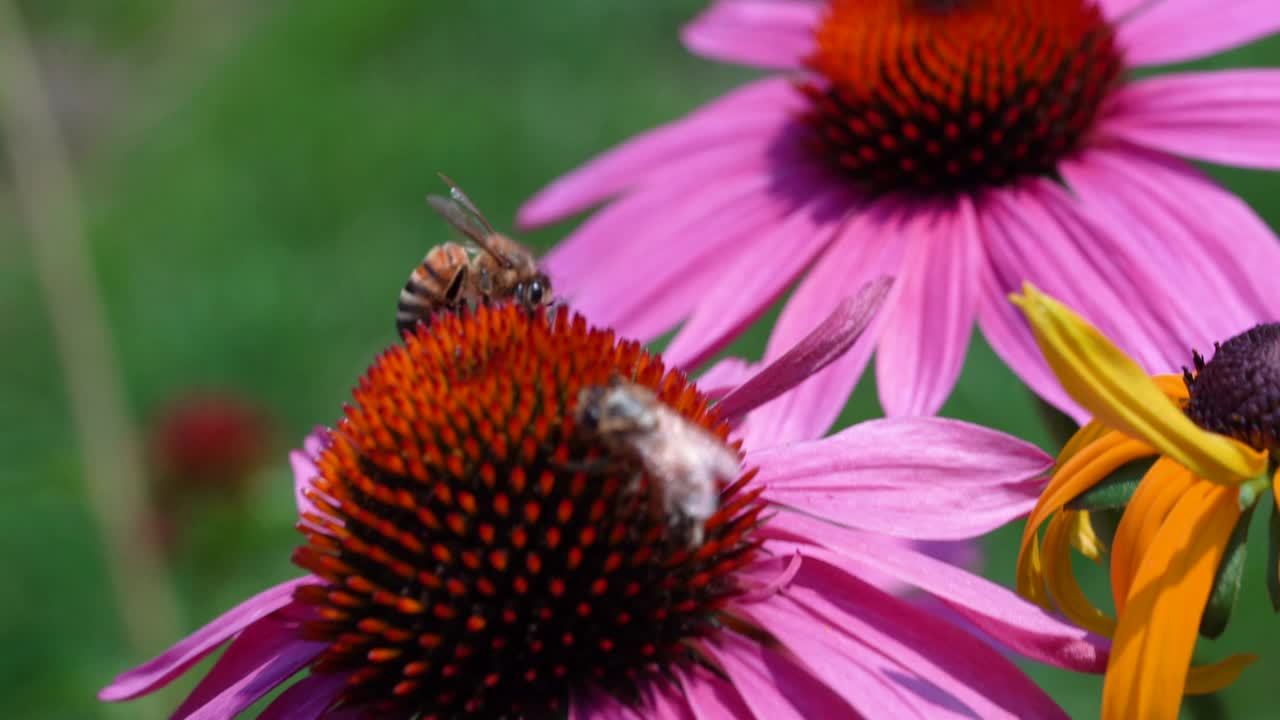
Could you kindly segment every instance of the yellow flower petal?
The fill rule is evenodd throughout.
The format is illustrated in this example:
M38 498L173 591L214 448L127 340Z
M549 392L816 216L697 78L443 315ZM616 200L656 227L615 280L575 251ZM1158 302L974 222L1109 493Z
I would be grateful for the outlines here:
M1076 514L1070 535L1071 545L1077 549L1082 555L1095 562L1100 562L1103 554L1107 551L1106 546L1096 534L1091 521L1089 512L1081 511Z
M1027 317L1040 348L1068 394L1105 425L1147 442L1202 477L1224 484L1237 484L1257 476L1265 466L1266 455L1230 438L1203 430L1194 424L1143 370L1094 328L1072 311L1027 283L1023 295L1011 297Z
M1064 511L1055 515L1046 529L1043 548L1043 563L1046 582L1052 597L1065 616L1079 626L1102 636L1110 637L1115 633L1116 621L1094 605L1083 592L1076 581L1071 565L1070 538L1077 523L1078 512Z
M1128 605L1120 616L1103 690L1103 720L1142 718L1146 720L1176 720L1202 615L1220 560L1240 514L1235 489L1200 480L1182 496L1159 532L1136 577Z
M1247 654L1236 654L1215 663L1193 667L1188 671L1186 687L1184 693L1188 695L1196 695L1209 694L1225 688L1235 682L1246 667L1259 659L1257 655Z
M1039 526L1054 512L1060 509L1068 502L1106 477L1117 468L1130 461L1154 454L1154 448L1113 431L1106 433L1094 442L1082 448L1056 470L1029 517L1023 533L1016 574L1018 593L1048 609L1053 609L1044 590L1044 581L1037 537Z
M1110 571L1113 600L1118 614L1123 614L1135 576L1156 534L1179 499L1192 485L1194 478L1190 471L1168 458L1160 458L1146 473L1125 510L1113 539Z

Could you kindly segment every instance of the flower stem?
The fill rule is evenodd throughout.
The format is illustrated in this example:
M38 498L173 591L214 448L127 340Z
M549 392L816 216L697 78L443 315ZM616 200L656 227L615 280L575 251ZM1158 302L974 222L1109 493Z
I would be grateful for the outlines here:
M151 654L176 638L179 628L177 602L157 546L146 537L148 503L139 446L126 408L125 394L98 287L90 265L70 159L49 102L19 10L11 0L0 0L0 134L10 159L18 211L27 231L37 278L48 313L55 350L65 380L89 506L95 516L124 629L134 654Z

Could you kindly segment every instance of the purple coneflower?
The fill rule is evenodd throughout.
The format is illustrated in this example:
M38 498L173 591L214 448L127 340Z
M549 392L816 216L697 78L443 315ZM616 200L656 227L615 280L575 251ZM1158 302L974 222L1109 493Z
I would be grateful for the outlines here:
M563 310L551 321L510 306L440 319L381 355L361 381L337 430L316 432L293 457L303 544L293 557L309 574L254 596L153 660L120 676L100 694L107 701L127 700L160 688L230 639L228 647L174 717L230 718L292 680L261 717L510 717L633 718L1063 717L1063 712L995 647L948 619L959 616L1017 653L1060 666L1100 672L1107 660L1088 633L1059 621L1011 592L904 545L899 539L946 540L974 537L1028 511L1051 460L1029 444L962 422L930 418L869 421L823 440L741 449L745 473L723 485L718 510L703 523L700 545L681 542L643 494L653 492L654 475L574 427L578 390L624 378L652 390L668 409L727 443L730 422L849 347L868 315L865 298L851 300L790 354L717 402L640 347ZM939 599L955 613L937 614L872 586L867 574L888 574Z
M1186 347L1238 333L1259 317L1280 317L1280 295L1270 289L1280 263L1276 238L1248 207L1177 156L1255 168L1280 167L1280 72L1268 69L1179 72L1133 80L1130 69L1194 60L1262 37L1280 27L1280 3L1174 0L720 0L684 30L689 48L710 58L793 72L752 82L686 117L627 142L553 183L525 205L518 218L525 227L549 223L614 198L549 255L547 266L561 290L596 321L645 341L685 322L664 355L685 367L719 350L802 276L773 331L768 358L788 347L809 321L870 276L886 273L899 278L876 333L796 394L794 422L821 430L835 417L875 347L881 402L888 415L934 413L948 396L960 371L974 320L996 351L1039 395L1082 420L1088 416L1062 392L1006 296L1028 279L1077 309L1151 372L1176 370Z

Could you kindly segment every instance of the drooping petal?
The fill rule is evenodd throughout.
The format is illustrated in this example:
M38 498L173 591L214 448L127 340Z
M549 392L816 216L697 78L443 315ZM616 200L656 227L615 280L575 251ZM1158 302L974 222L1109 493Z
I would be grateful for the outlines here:
M1115 92L1103 132L1137 145L1220 164L1267 169L1280 168L1280 69L1247 69L1161 75L1127 84Z
M813 318L828 314L851 287L856 287L879 275L897 276L901 266L904 241L900 224L893 219L891 210L882 203L876 203L850 220L826 252L806 275L787 303L773 329L764 356L766 362L772 362L801 340L812 328ZM745 447L762 447L822 437L835 421L862 373L873 349L888 308L882 307L858 342L831 366L813 375L797 388L751 414L740 431Z
M1280 6L1271 0L1234 0L1228 4L1215 0L1164 0L1150 3L1118 27L1118 40L1128 63L1136 66L1168 64L1193 60L1215 54L1267 36L1280 29Z
M1176 719L1201 617L1217 567L1239 515L1236 489L1202 481L1182 496L1162 528L1136 577L1125 611L1121 615L1103 691L1103 718L1111 720L1140 717L1155 720Z
M803 60L815 47L814 32L824 10L821 3L804 0L719 0L682 29L681 38L687 48L693 52L712 59L765 68L800 69Z
M1193 485L1194 477L1190 471L1168 458L1159 458L1148 471L1129 503L1115 533L1110 572L1113 599L1118 615L1124 612L1135 575L1163 523L1180 498Z
M757 368L741 358L730 356L722 358L714 363L698 376L696 380L700 390L712 400L722 400L757 373Z
M1038 342L1058 377L1071 396L1105 424L1147 442L1201 476L1223 483L1237 484L1257 475L1265 465L1266 455L1229 438L1202 430L1162 393L1146 373L1094 328L1073 312L1028 284L1018 301L1029 320Z
M1054 513L1059 511L1068 503L1128 462L1154 454L1154 448L1116 432L1109 432L1076 452L1056 469L1047 487L1029 517L1022 536L1017 568L1017 591L1043 607L1050 608L1045 590L1043 570L1037 540L1039 527Z
M347 676L339 673L311 674L293 684L282 693L259 715L258 720L310 720L318 717L335 702L346 686Z
M882 533L914 539L949 540L978 536L1030 511L1043 485L1041 478L1053 461L1033 446L1006 435L958 421L925 417L889 419L860 423L823 440L784 445L747 454L746 464L759 468L758 480L768 487L764 498L846 524Z
M1071 548L1070 535L1073 524L1077 521L1078 513L1064 510L1056 514L1051 520L1045 534L1043 550L1044 571L1049 591L1064 615L1081 627L1108 638L1114 634L1115 620L1094 605L1083 592L1076 581L1071 565Z
M737 255L724 265L716 282L703 289L697 307L663 354L670 364L687 368L697 367L715 354L759 316L827 246L851 202L847 193L838 188L814 198L807 207L799 209L770 232L737 251ZM765 266L769 272L759 272Z
M228 639L265 617L291 603L294 590L300 585L316 581L310 575L278 585L247 600L209 623L152 660L122 674L98 694L99 699L110 702L122 701L134 698L166 685Z
M755 641L743 638L733 633L724 632L717 635L715 641L704 646L706 652L724 671L756 718L775 720L806 720L819 717L835 720L860 717L838 694L817 678L788 658L764 647Z
M935 414L950 393L963 365L976 314L979 274L984 261L973 202L962 195L953 207L920 212L914 223L918 226L908 250L901 281L895 289L896 298L885 321L892 331L881 335L878 345L876 371L881 402L887 416Z
M768 539L766 547L777 553L801 552L806 558L814 557L858 576L869 570L891 575L938 598L993 638L1029 658L1058 667L1085 672L1101 672L1106 663L1105 644L1085 631L1057 618L995 583L893 542L889 539L856 530L836 527L817 519L795 513L780 512L758 531Z
M842 693L850 703L869 716L893 706L898 717L914 710L928 717L951 715L984 718L1066 717L1062 710L1013 664L990 645L936 615L882 591L830 564L808 560L784 597L749 608L750 613L831 687ZM852 678L842 678L841 667L859 659L892 663L879 681L908 696L893 703L872 687L850 687ZM826 630L814 634L814 625Z
M795 346L769 364L723 399L718 406L723 416L732 417L743 414L768 402L799 385L805 379L822 370L845 354L864 332L892 286L892 279L882 276L861 287L854 295L844 298L829 315Z
M235 638L214 666L173 714L173 720L222 720L233 717L301 670L322 651L326 643L302 641L297 625L268 619L246 629ZM292 717L304 717L300 712Z
M755 137L771 132L792 119L792 111L802 106L803 99L788 78L772 77L750 83L729 93L687 117L639 135L554 181L525 203L517 213L517 225L525 229L550 223L577 213L642 181L672 158L686 158L694 154L723 146L736 138Z

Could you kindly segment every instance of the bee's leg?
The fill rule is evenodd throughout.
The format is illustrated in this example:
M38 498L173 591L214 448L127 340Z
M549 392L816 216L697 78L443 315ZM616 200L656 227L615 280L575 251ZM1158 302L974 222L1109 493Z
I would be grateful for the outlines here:
M580 472L588 474L603 474L616 464L608 458L602 457L598 457L585 460L573 460L560 463L556 463L557 467L572 472Z

